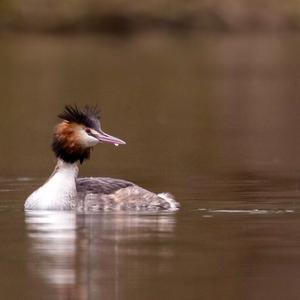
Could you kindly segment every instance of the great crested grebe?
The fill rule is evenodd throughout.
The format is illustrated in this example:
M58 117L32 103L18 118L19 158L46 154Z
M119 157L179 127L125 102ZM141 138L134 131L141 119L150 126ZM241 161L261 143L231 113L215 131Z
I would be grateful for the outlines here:
M82 111L76 106L66 106L64 111L57 116L62 120L55 128L53 136L52 148L57 158L57 163L53 172L49 179L39 188L28 197L25 203L25 210L68 210L73 209L84 210L143 210L147 211L160 210L177 210L179 205L170 194L166 193L156 194L140 187L131 182L119 179L101 177L91 178L77 178L78 172L77 161L81 163L90 156L90 151L92 147L99 143L104 142L117 145L126 143L122 140L109 135L103 132L100 125L100 121L99 112L96 107L85 107Z

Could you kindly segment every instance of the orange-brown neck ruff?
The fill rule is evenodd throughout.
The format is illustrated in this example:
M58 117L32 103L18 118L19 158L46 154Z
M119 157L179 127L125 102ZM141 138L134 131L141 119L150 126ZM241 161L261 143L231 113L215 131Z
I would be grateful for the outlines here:
M89 158L90 154L90 148L84 148L80 143L79 137L77 133L80 129L81 125L73 123L67 121L63 121L56 126L53 137L52 148L57 158L61 159L68 163L73 163L77 161L83 162L84 160Z

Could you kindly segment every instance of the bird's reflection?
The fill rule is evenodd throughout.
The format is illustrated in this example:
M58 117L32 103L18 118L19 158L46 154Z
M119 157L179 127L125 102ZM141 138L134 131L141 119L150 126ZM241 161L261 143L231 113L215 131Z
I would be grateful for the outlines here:
M157 264L159 258L163 259L173 254L167 243L161 243L173 237L175 225L175 214L159 215L139 214L77 214L73 212L64 212L35 211L26 213L25 218L29 243L29 254L28 267L33 276L36 276L51 288L56 299L85 299L103 298L108 299L119 299L120 289L130 278L121 276L124 272L136 276L139 268L143 269L143 258L153 257L153 261Z

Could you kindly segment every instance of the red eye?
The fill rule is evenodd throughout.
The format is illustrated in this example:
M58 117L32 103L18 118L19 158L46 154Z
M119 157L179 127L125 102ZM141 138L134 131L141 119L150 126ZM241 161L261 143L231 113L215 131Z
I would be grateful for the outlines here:
M91 129L90 128L86 128L85 130L87 134L88 132L88 134L91 133Z

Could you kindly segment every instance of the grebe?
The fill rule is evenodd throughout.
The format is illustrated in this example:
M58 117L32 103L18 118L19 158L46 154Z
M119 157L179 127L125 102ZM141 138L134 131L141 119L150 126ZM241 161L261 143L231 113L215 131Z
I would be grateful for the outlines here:
M101 128L99 112L97 108L87 106L82 110L75 106L65 106L64 111L58 116L62 121L55 127L52 144L52 148L57 158L57 163L53 172L49 179L39 188L28 197L25 203L25 210L69 210L73 209L86 211L93 210L143 210L147 211L164 210L174 211L178 209L178 203L174 200L173 196L167 193L156 194L140 187L131 182L119 179L105 178L100 177L92 178L77 178L78 172L77 162L83 163L84 160L89 158L91 148L97 144L103 142L110 143L115 145L126 144L123 140L104 133Z

